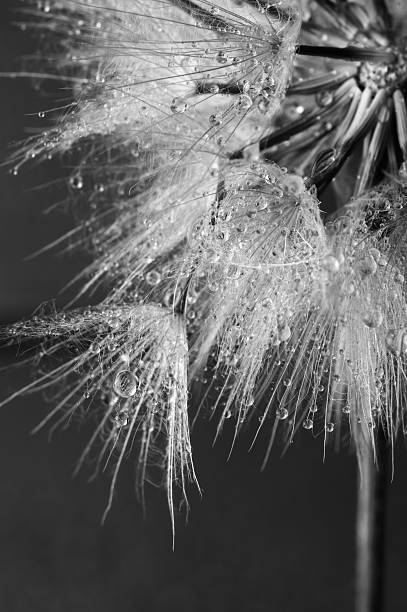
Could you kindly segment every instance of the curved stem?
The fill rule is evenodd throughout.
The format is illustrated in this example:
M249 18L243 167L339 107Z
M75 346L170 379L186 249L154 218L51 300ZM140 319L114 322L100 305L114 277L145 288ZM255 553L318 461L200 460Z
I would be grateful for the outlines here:
M356 612L383 612L384 598L385 542L385 520L389 456L389 452L384 433L380 431L377 436L376 451L376 463L374 458L372 449L367 441L359 457L360 480L358 492L356 532Z

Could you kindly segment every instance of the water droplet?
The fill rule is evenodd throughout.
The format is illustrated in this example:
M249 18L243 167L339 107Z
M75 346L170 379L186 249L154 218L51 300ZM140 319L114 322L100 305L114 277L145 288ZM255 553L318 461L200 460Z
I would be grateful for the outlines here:
M211 114L209 118L209 124L212 126L217 126L221 125L222 121L221 116L218 114Z
M323 261L324 268L329 272L333 273L337 273L339 271L340 267L340 263L339 261L334 255L330 254L325 257Z
M69 184L70 184L72 188L79 190L83 188L83 179L81 175L80 174L76 174L72 176L71 176L69 180Z
M304 420L303 425L304 429L309 430L311 430L313 427L313 423L312 419L308 418Z
M399 169L399 176L403 178L407 178L407 161L403 161Z
M287 342L291 337L291 329L287 324L285 325L279 329L278 335L280 342Z
M325 428L328 433L332 433L334 430L334 423L330 422L328 423L327 423Z
M175 97L172 101L170 108L173 113L184 113L188 108L188 103L184 98L180 97Z
M121 397L125 398L129 398L135 395L138 385L137 379L134 374L128 370L120 370L116 375L113 384L113 389L115 393Z
M367 256L362 258L358 265L359 270L362 275L365 276L369 276L376 273L377 269L377 264L372 254L367 255Z
M288 415L288 410L285 408L278 408L276 411L276 417L281 420L283 420L287 419Z
M238 110L242 112L245 112L251 108L253 103L252 100L249 95L245 94L243 94L239 97L238 101L237 106L238 104Z
M145 278L146 283L151 286L155 286L158 285L161 281L161 276L159 272L155 270L151 270L146 273Z
M380 326L383 322L383 316L381 311L379 310L372 310L370 311L369 311L363 315L362 319L365 325L370 328L375 328L380 327Z
M113 419L115 423L118 427L123 427L127 426L129 420L129 416L127 411L126 410L122 410L113 417Z
M45 113L46 112L42 111L38 113L38 117L42 119L45 118Z
M329 106L333 101L333 95L331 91L327 90L323 91L321 91L316 94L316 101L319 106L324 107Z
M223 63L227 63L228 59L228 58L225 52L221 50L218 53L216 56L216 60L220 63L225 64Z

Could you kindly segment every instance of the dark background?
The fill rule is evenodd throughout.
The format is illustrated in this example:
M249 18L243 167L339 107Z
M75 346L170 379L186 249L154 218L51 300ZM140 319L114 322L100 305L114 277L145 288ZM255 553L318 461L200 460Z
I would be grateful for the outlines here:
M352 609L354 557L354 521L357 480L354 456L344 448L339 455L330 450L323 464L323 442L303 431L283 458L276 449L265 472L260 472L261 449L248 453L249 437L243 437L228 462L228 446L224 438L212 447L213 427L206 420L199 423L193 435L196 468L203 491L202 499L191 490L191 511L187 525L180 516L177 521L176 546L172 553L170 524L164 494L149 487L145 517L134 493L132 464L123 468L114 506L104 527L99 524L107 499L109 479L107 475L89 484L85 474L73 479L72 471L89 434L85 425L56 433L50 442L46 431L31 437L30 431L49 410L41 397L37 396L19 399L0 409L0 610L7 612L111 612L185 612L289 612L320 611L341 612ZM80 256L64 257L49 253L27 262L23 259L73 226L71 218L57 211L45 216L44 210L56 200L56 191L35 188L64 173L55 161L22 171L16 178L0 167L0 320L6 323L31 314L39 303L53 299L85 261ZM407 566L407 465L405 449L401 445L397 452L394 481L390 486L387 552L387 609L392 612L405 611L407 599L405 581ZM7 158L9 142L22 138L27 127L41 123L27 116L51 105L24 79L0 80L1 160ZM9 9L18 3L2 0L0 11L0 72L18 68L18 58L33 52L36 41L12 26L13 16ZM8 367L1 372L1 397L20 387L27 378L28 369ZM2 365L12 366L16 351L4 349L0 353Z

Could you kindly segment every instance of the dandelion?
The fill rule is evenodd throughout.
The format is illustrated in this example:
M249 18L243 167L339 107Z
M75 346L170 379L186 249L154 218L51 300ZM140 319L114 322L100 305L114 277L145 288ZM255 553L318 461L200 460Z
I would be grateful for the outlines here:
M56 406L44 423L56 417L56 424L83 410L99 419L81 463L101 436L103 441L98 466L115 461L108 510L111 504L120 466L137 438L140 487L151 469L163 469L173 529L175 482L185 498L187 481L196 481L189 438L188 391L210 371L213 376L205 396L216 391L211 414L217 417L219 435L226 419L233 419L236 436L247 423L255 423L253 441L267 428L270 434L265 463L279 432L288 445L299 430L323 436L325 445L349 438L357 452L361 473L373 487L373 458L380 468L386 443L393 447L397 433L406 431L407 302L406 293L407 101L407 53L404 32L383 0L357 2L322 0L307 2L147 0L56 0L25 10L36 27L58 42L60 57L50 59L40 78L53 78L61 70L75 98L57 124L26 141L13 156L14 172L29 159L51 157L60 152L73 166L67 185L74 201L89 203L89 219L66 239L91 245L96 257L79 277L81 297L102 286L106 292L100 307L37 319L12 326L8 331L13 339L34 337L44 341L43 353L53 360L68 352L62 364L43 374L23 391L61 389ZM359 610L368 611L373 592L372 561L360 555ZM360 520L371 519L371 497L360 512Z

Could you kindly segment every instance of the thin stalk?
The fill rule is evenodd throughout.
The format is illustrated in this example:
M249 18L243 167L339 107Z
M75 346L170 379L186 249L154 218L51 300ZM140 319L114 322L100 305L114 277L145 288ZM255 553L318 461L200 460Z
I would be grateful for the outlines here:
M358 491L356 529L356 612L383 612L384 598L385 544L385 521L389 458L389 451L384 434L381 430L377 435L376 450L376 463L370 446L367 442L359 456L360 481Z
M366 48L351 46L351 45L344 47L320 46L300 44L296 49L296 54L301 55L314 56L335 59L362 62L393 62L397 59L394 53L381 48Z

